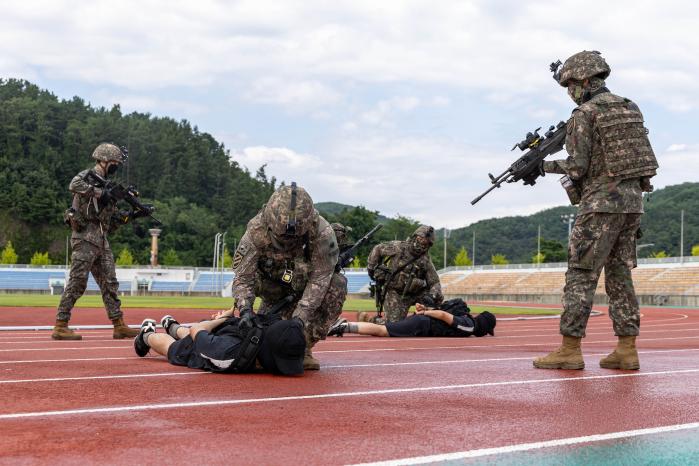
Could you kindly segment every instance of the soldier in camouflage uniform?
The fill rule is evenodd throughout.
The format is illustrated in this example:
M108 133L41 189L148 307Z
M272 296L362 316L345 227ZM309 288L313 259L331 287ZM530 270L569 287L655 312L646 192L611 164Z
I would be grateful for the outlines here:
M543 172L565 174L572 182L572 192L567 189L573 203L579 203L579 209L569 242L568 261L560 326L563 342L557 350L533 361L536 368L583 369L584 365L580 346L591 310L595 291L601 271L605 269L605 286L609 301L609 313L618 342L615 351L600 361L601 368L640 369L635 343L640 324L639 308L630 272L636 265L636 240L639 236L640 219L643 212L643 192L652 190L649 180L656 172L658 165L643 125L643 117L637 105L631 101L613 94L605 86L605 80L610 73L610 68L598 52L583 51L567 59L560 72L559 82L578 106L568 123L566 141L567 159L543 162Z
M333 228L315 209L311 198L305 190L294 183L276 190L261 211L250 221L233 258L233 269L236 275L233 284L233 295L236 307L244 321L252 318L255 296L262 297L259 313L264 313L289 296L294 298L280 310L284 318L298 318L303 322L307 346L303 369L318 370L321 364L312 356L312 347L325 336L346 296L346 278L335 270L338 259L338 246Z
M69 328L68 324L74 304L84 293L87 285L89 272L92 273L100 289L107 314L114 326L113 339L134 338L138 334L138 330L129 328L124 322L117 293L119 284L116 277L114 258L106 235L121 225L127 223L132 219L127 212L118 212L115 200L105 191L90 184L85 179L90 170L84 170L77 174L70 183L69 189L73 196L72 208L67 211L66 220L72 230L71 242L72 250L70 276L58 306L57 319L51 338L61 340L80 340L82 337ZM91 156L98 162L92 170L102 177L112 176L125 159L125 155L118 146L108 143L100 143Z
M439 277L428 253L429 249L433 244L435 236L433 227L421 225L406 241L392 241L378 244L372 250L368 258L367 268L370 278L376 281L377 285L382 288L383 298L383 309L386 314L385 320L376 323L395 322L405 319L410 307L419 302L432 307L438 306L443 298Z

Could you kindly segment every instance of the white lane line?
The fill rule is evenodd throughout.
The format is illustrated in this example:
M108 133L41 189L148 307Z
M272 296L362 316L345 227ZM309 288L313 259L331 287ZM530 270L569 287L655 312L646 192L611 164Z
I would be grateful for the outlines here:
M357 344L358 343L379 343L391 341L396 343L408 341L435 341L444 340L444 338L434 337L406 338L397 338L388 340L362 336L354 337L343 338L336 338L325 340L324 344L335 343ZM50 340L30 341L4 341L0 338L0 344L58 344L75 343L70 342ZM561 337L556 334L548 333L544 334L506 335L498 335L498 339L553 337L557 339ZM659 333L682 332L699 331L699 328L684 328L680 329L644 330L638 340L643 340L643 335L651 333ZM114 342L114 339L95 339L90 338L82 340L92 343L101 342ZM587 336L594 335L609 335L609 332L587 332ZM672 326L677 324L668 324ZM125 343L132 340L127 340Z
M324 399L405 393L411 393L443 391L478 388L553 383L622 378L691 374L699 373L699 368L691 369L649 372L615 374L591 376L521 380L437 386L368 390L352 392L341 392L305 395L244 399L229 399L205 401L155 404L75 409L65 410L28 412L4 414L0 415L0 420L73 415L143 411L197 407L239 405L259 403L287 401Z
M135 374L110 375L106 376L90 376L72 377L54 378L32 379L2 380L0 384L15 384L24 383L47 382L75 381L90 380L117 379L139 378L162 377L188 375L196 375L211 374L210 372L200 371L190 371L188 372L169 372L157 373Z
M444 337L395 338L387 339L378 339L370 337L360 336L356 337L352 333L347 341L340 341L337 343L348 343L352 344L374 342L378 343L392 341L398 342L411 341L443 341ZM525 338L542 337L554 337L559 340L561 335L557 334L547 333L545 334L508 335L497 335L497 339ZM682 332L699 331L699 328L681 328L683 329L657 330L642 330L641 336L639 337L639 341L644 340L643 335L650 333L659 333ZM587 332L587 336L594 335L598 335L609 336L609 331L605 332ZM337 340L341 340L346 337L336 337ZM324 344L327 344L329 339L333 337L328 337Z
M75 344L75 341L64 341L54 340L49 338L43 341L4 341L0 340L0 344ZM113 338L104 339L92 338L88 338L79 341L87 341L91 343L104 342L115 342ZM124 339L125 343L130 341L133 342L133 339Z
M566 438L538 442L517 444L500 447L464 451L451 453L399 459L358 464L354 466L393 466L410 465L452 461L533 450L546 448L566 446L633 437L674 432L699 428L699 422L680 424L633 430Z
M356 349L330 350L320 350L315 352L320 353L342 353L365 352L398 351L411 351L416 350L425 351L427 350L485 348L534 347L542 347L546 348L556 344L556 342L542 342L540 343L525 343L497 345L467 345L445 346L402 347L384 348ZM85 350L108 349L132 349L132 345L124 346L70 347L34 348L22 348L0 349L0 352L26 352L70 350L81 351ZM699 339L699 336L674 337L660 338L640 338L640 342ZM593 344L602 344L617 343L616 339L612 340L584 341L582 346ZM388 341L388 338L382 339L384 343ZM403 339L396 338L396 343Z
M465 345L443 346L404 347L384 348L357 349L335 350L324 350L314 351L314 354L327 353L342 353L365 352L400 351L410 351L417 350L421 351L449 349L480 349L485 348L489 349L496 348L508 348L513 347L517 348L526 347L542 347L546 348L556 344L555 342L543 342L539 343L527 343L495 345ZM649 338L643 338L638 341L640 342L676 340L699 339L699 336L688 336L685 337ZM592 344L613 344L617 343L617 339L612 340L588 341L583 341L583 347Z
M526 357L490 358L448 360L424 361L415 361L391 363L377 363L355 364L331 365L323 365L322 369L362 368L363 367L382 367L424 365L452 364L482 362L514 361L525 360L532 360L531 356ZM98 358L63 359L3 361L0 364L17 364L51 362L78 362L93 361L98 362L107 360L150 359L164 359L159 356L149 356L142 358L136 356L132 357ZM682 352L699 351L699 347L689 349L657 350L639 351L639 354L657 354ZM26 379L21 381L26 382L36 382L62 380L76 380L89 379L94 378L91 376L77 378L45 379ZM584 353L585 357L605 356L608 353ZM20 381L16 380L7 380L0 383L16 383ZM96 378L110 378L110 376L100 376ZM134 377L139 377L139 374L135 374Z
M127 346L108 346L86 347L64 347L42 348L20 348L4 349L0 349L0 352L8 352L41 351L48 351L71 350L84 350L107 349L133 349L132 344Z
M0 364L16 364L39 363L69 362L99 361L115 360L148 359L158 359L154 356L147 356L143 358L136 356L130 356L128 357L113 357L91 358L82 358L60 359L52 359L30 360L20 360L4 361L0 361Z

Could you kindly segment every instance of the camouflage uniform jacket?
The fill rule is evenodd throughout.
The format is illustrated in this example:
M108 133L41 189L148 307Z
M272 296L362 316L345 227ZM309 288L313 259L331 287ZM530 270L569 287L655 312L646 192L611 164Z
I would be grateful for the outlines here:
M290 292L300 297L293 314L311 315L318 309L329 287L338 259L338 250L334 231L326 220L318 215L315 225L306 239L300 241L293 247L282 250L275 247L272 242L266 225L262 220L262 214L258 213L247 225L247 229L233 258L233 268L236 274L233 284L233 296L239 309L252 308L256 294L268 300L269 291L283 289L285 294ZM291 278L285 282L284 277L287 272L291 272ZM275 300L285 296L274 296Z
M419 295L426 292L433 296L441 298L442 294L439 277L428 253L426 253L396 274L387 286L387 290L394 290L403 295ZM372 250L368 258L367 267L369 274L375 278L379 283L385 281L405 264L414 259L409 241L391 241L376 245Z
M99 201L101 190L87 183L84 178L90 170L83 170L74 177L69 186L70 192L74 195L73 206L81 217L85 226L77 231L73 228L71 239L87 241L101 248L109 248L107 234L112 232L123 223L119 218L116 204L112 202L103 206Z
M612 178L606 175L605 161L601 138L595 123L599 104L610 102L617 102L624 99L609 92L605 92L595 96L575 109L567 127L566 148L569 156L566 160L544 161L544 170L549 173L567 174L581 189L581 200L578 214L597 213L643 213L642 192L639 178Z

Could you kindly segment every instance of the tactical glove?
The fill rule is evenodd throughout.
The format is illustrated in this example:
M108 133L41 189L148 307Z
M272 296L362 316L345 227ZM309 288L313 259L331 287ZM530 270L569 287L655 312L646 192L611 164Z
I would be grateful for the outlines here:
M414 278L413 278L410 283L408 289L409 293L416 293L420 291L426 287L427 285L426 281L422 279Z
M249 308L240 310L240 319L238 323L238 328L242 330L247 330L253 327L254 324L254 320L256 316L254 312Z

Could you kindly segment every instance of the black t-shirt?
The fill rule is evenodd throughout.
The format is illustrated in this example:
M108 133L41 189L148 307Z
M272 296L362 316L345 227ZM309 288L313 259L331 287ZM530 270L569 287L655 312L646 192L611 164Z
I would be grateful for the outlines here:
M463 316L453 316L453 322L450 326L445 322L439 319L431 318L431 325L430 332L432 336L445 337L467 337L473 335L475 328L475 323L473 319L470 315L465 315Z

